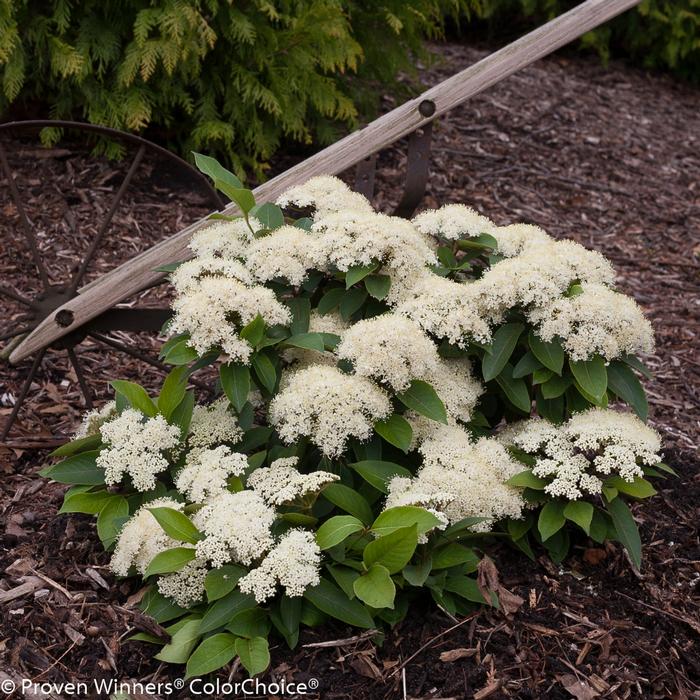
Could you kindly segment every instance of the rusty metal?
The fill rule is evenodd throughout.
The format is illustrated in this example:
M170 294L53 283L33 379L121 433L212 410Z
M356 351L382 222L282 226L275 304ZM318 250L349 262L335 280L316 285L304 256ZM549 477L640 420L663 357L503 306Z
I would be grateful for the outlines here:
M371 200L374 196L375 178L377 154L376 153L357 163L355 174L355 181L354 190Z
M61 284L53 283L43 260L38 240L10 166L5 149L0 141L0 170L7 180L10 194L19 215L22 233L41 282L41 291L29 297L5 286L0 286L0 294L26 307L28 313L13 321L18 327L0 332L0 342L30 333L44 319L53 313L76 295L89 267L112 224L116 212L147 153L157 154L189 173L202 187L211 206L218 210L224 207L223 201L204 175L184 160L167 150L138 136L106 127L69 121L47 120L0 123L0 135L10 131L35 130L50 127L86 132L134 145L136 152L88 249L68 282ZM169 309L116 307L105 312L92 321L54 343L51 348L66 351L88 410L93 406L92 394L79 357L75 349L88 335L111 347L166 371L168 367L154 359L103 335L114 330L134 332L157 332L170 315ZM45 349L34 357L31 368L0 434L0 442L6 440L40 368ZM72 312L60 309L56 315L57 324L67 327L73 324ZM203 382L194 382L204 388Z
M410 134L407 153L406 178L402 198L395 210L394 215L409 219L424 196L429 176L430 152L432 133L432 122L430 122ZM428 99L419 105L419 109L426 103L432 104Z

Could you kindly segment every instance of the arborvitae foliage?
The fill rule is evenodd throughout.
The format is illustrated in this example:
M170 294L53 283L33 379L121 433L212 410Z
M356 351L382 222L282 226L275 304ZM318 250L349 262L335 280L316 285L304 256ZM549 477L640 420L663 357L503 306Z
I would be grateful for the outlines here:
M439 34L446 15L465 13L473 0L386 0L382 2L327 0L87 0L0 0L0 113L6 113L11 103L24 102L54 118L82 119L125 130L155 132L182 151L205 150L222 154L239 171L260 169L282 140L330 142L338 137L338 128L354 124L358 115L354 99L376 81L392 80L400 69L409 67L423 37ZM348 76L357 76L350 87Z

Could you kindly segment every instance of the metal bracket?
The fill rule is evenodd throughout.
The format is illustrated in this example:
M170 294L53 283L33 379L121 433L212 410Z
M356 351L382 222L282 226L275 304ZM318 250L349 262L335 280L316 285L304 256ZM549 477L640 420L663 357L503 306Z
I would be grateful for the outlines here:
M423 197L425 193L429 175L431 141L432 133L432 122L429 123L413 132L409 138L407 154L406 179L402 198L395 210L394 215L405 218L410 218Z

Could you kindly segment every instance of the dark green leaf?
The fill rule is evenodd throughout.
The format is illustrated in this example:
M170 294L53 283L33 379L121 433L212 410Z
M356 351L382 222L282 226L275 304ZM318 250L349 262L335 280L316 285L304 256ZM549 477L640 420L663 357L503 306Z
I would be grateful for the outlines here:
M406 406L411 409L426 417L441 423L447 424L447 415L445 407L442 401L432 386L426 382L421 380L413 380L406 391L397 394L397 398Z
M617 396L629 404L643 421L646 421L648 417L648 403L644 390L636 376L626 363L619 362L611 362L607 368L608 386Z
M432 513L426 509L418 506L397 506L388 509L381 512L374 521L371 527L372 531L378 535L386 535L399 529L414 525L417 527L418 534L422 535L441 525L441 521Z
M509 401L517 408L525 413L529 414L531 409L531 400L526 383L523 379L512 379L512 365L506 364L502 372L496 377L496 381L505 394Z
M123 380L113 380L111 385L117 393L125 397L130 405L148 417L152 417L157 414L157 410L156 406L144 388L138 384L134 382Z
M311 306L309 298L303 297L296 297L286 302L292 314L292 321L290 327L291 334L295 335L308 332L309 328Z
M547 483L547 481L534 475L530 469L521 472L508 479L505 483L510 486L522 488L531 488L537 490L543 490Z
M592 504L585 501L571 501L566 504L563 513L564 517L580 526L589 535L594 512L594 508Z
M543 542L547 540L551 537L563 527L566 519L563 513L564 507L564 503L557 501L549 501L543 506L538 519L538 528Z
M155 657L157 660L169 663L186 663L193 649L201 637L200 628L201 619L196 618L191 618L178 626L177 630L172 635L170 643L164 646L161 650Z
M345 295L345 289L338 287L332 289L325 293L318 303L317 310L320 315L325 315L337 308L341 301Z
M383 493L388 493L388 483L394 476L411 477L411 472L403 467L394 463L376 460L365 460L358 462L349 464L361 477L375 488Z
M617 537L628 553L633 563L638 569L641 568L642 551L641 550L641 541L637 527L630 510L621 498L615 498L608 504L607 509L612 519L613 524L617 533Z
M239 178L222 166L215 158L201 154L196 152L192 152L194 157L196 167L203 173L208 176L214 181L219 180L223 181L236 188L242 188L243 185Z
M564 351L560 343L556 340L548 341L544 341L537 336L535 332L531 330L528 337L529 346L533 354L543 365L559 375L561 374L565 357Z
M238 580L247 572L242 567L232 564L228 564L216 569L210 570L207 574L205 580L205 590L207 595L207 599L210 603L222 598L231 592L236 587Z
M227 633L220 633L203 640L187 661L185 678L198 677L219 669L231 661L237 655L237 642L243 640L237 640L234 635Z
M598 401L602 400L606 392L608 383L607 372L604 361L601 357L597 356L589 360L579 361L569 360L569 365L576 381L580 387L585 392Z
M257 347L263 339L265 334L265 322L261 315L257 314L255 318L253 319L242 328L239 334L241 338L245 340L253 347Z
M99 450L92 450L72 456L56 465L41 470L40 475L60 483L84 485L97 485L104 484L105 475L104 470L98 467L96 461Z
M182 541L195 544L200 540L200 533L190 519L184 514L172 508L164 507L156 507L149 510L161 526L167 535L178 541Z
M237 636L247 638L262 637L266 637L270 629L270 621L267 612L259 607L244 610L236 614L226 626L226 630Z
M555 375L541 385L541 390L543 398L548 399L554 399L564 394L566 390L571 384L571 379L568 377L563 377Z
M404 452L408 454L412 439L412 429L409 423L401 416L397 414L393 414L387 420L374 422L374 431L388 442Z
M378 300L382 300L385 299L389 292L391 287L391 280L390 276L381 274L372 274L365 278L365 286L370 296Z
M325 344L323 334L314 332L306 333L299 333L288 338L281 344L285 347L289 346L318 351L319 352L323 352L325 348Z
M347 290L344 294L339 305L340 316L346 321L350 320L351 316L360 309L367 298L367 292L364 288L357 287Z
M495 332L490 347L490 352L485 353L482 362L482 372L485 382L497 377L502 371L508 362L516 346L518 340L524 329L524 325L519 323L510 323L502 326ZM509 376L512 378L512 368Z
M531 374L535 371L543 366L540 362L534 355L532 352L528 351L520 359L515 366L512 373L512 377L516 379L525 377Z
M361 265L355 266L348 269L345 277L346 289L348 289L356 283L361 281L376 270L379 266L377 263L365 266Z
M435 570L449 568L460 565L467 564L468 571L476 571L480 560L477 554L472 549L457 543L450 543L432 552L432 569Z
M49 457L66 457L75 455L76 453L94 450L99 447L101 440L101 436L98 434L91 435L68 442L60 446L50 453Z
M228 363L230 364L222 364L220 368L220 378L222 387L230 403L239 414L247 400L250 390L250 372L248 367L240 364Z
M265 354L255 354L252 359L252 365L257 378L265 389L270 393L274 393L277 381L277 373L275 367L270 359Z
M269 230L273 230L283 226L285 222L283 213L280 207L271 203L264 203L253 206L250 211L250 215L254 217L261 223L263 228Z
M144 578L156 574L165 574L180 571L184 566L195 558L195 552L194 548L176 547L161 552L154 557L149 564L144 574Z
M397 573L411 560L417 545L418 529L416 524L406 527L402 527L369 542L366 546L363 553L363 561L368 569L376 562L387 568L390 573Z
M342 590L323 577L319 584L306 590L303 596L317 608L328 615L353 626L368 629L374 627L374 622L370 614L363 604L356 600L350 600Z
M322 492L323 497L338 507L354 516L366 524L372 523L373 518L372 510L366 500L358 493L354 490L343 484L335 482L326 486Z
M110 549L115 542L122 527L129 514L129 505L126 499L122 496L114 495L111 499L104 504L98 515L96 526L98 535L105 549Z
M260 637L249 639L237 639L235 643L235 648L243 666L251 677L257 675L268 668L270 661L270 657L267 639Z
M365 527L361 521L353 516L336 516L329 519L320 526L316 533L316 540L318 545L321 550L326 550L338 544L344 540L350 535L362 531Z
M258 605L252 595L244 594L237 590L234 590L223 597L215 601L207 610L201 622L201 632L204 634L226 626L235 615L244 610L254 608Z
M168 421L176 408L185 397L189 371L187 367L181 366L174 369L168 374L163 384L158 400L158 410Z

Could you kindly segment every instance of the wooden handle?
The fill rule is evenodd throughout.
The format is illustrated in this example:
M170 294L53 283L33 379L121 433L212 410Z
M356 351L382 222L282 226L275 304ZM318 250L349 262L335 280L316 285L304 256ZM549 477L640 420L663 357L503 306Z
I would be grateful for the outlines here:
M290 186L301 183L315 175L339 173L379 150L392 144L404 136L524 67L545 56L626 10L638 4L642 0L588 0L578 6L426 91L418 97L407 102L258 187L254 190L257 201L272 201ZM190 257L187 245L193 233L211 222L205 217L82 288L78 295L44 320L10 355L10 362L15 363L55 341L113 306L162 279L164 274L154 270L159 266ZM73 319L68 325L61 326L54 320L59 310L63 319ZM223 212L234 216L237 212L235 205L229 205Z

